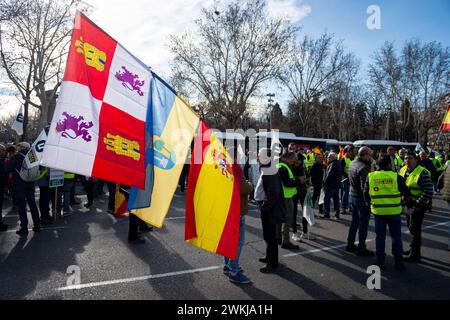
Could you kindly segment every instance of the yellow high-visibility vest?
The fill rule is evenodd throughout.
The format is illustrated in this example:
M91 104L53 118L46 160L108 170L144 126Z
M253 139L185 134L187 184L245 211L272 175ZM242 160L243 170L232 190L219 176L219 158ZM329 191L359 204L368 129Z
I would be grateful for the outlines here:
M398 174L396 172L388 171L375 171L368 174L370 191L369 192L371 199L371 210L374 215L396 215L401 214L403 209L401 205L401 194L398 188L397 178Z
M297 188L295 187L286 187L283 183L282 187L283 187L284 198L289 199L293 198L297 193ZM276 167L279 169L279 168L283 167L287 169L289 176L290 180L295 181L295 177L291 169L287 164L280 162L279 162Z
M406 180L406 184L408 188L409 188L411 193L411 197L414 201L418 199L424 193L418 184L419 178L422 172L424 171L429 175L430 175L429 171L425 168L419 165L411 172ZM400 174L404 179L406 174L408 168L409 167L405 166L400 170Z

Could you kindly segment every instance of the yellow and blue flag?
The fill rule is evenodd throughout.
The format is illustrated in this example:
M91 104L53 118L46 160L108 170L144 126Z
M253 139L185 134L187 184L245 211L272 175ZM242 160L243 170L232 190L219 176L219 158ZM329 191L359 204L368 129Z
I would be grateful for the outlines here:
M199 118L195 112L176 94L175 90L154 73L152 72L151 89L153 144L153 191L135 189L130 196L130 202L129 207L132 213L148 223L157 227L162 227L164 219L168 211L174 194L178 185L179 178L187 157L190 146L199 123ZM144 207L148 202L150 206ZM136 194L132 196L134 191Z

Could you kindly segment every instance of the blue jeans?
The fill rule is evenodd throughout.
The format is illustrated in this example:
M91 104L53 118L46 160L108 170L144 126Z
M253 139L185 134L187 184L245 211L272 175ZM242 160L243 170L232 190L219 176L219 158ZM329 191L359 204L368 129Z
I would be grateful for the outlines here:
M241 216L240 219L240 232L239 236L238 249L236 259L231 259L224 257L224 263L230 267L231 271L232 274L236 274L240 268L239 263L240 256L244 242L245 242L245 216Z
M348 209L349 205L349 195L350 185L349 180L347 177L341 184L341 189L340 193L341 197L341 204L342 209Z
M335 213L338 218L340 213L339 198L339 189L336 189L327 187L325 188L324 207L324 215L328 217L330 216L330 213L331 199L333 199Z
M63 210L68 211L70 207L71 197L72 188L74 184L74 179L66 179L64 180L63 193Z
M385 261L385 249L386 227L389 226L389 230L392 241L392 253L394 257L395 263L398 264L402 262L403 249L401 235L401 215L375 215L376 246L376 253L377 259L379 264L384 265Z
M18 209L20 220L20 225L21 229L28 229L27 206L26 208L27 202L30 209L33 222L35 227L40 227L40 221L39 212L35 200L35 187L33 183L28 185L13 186L13 191L15 199Z
M362 197L350 196L350 203L352 210L352 221L349 230L348 238L347 240L348 246L353 246L355 241L356 233L359 229L359 240L358 249L362 250L366 249L366 240L368 231L368 227L370 218L370 208L366 204Z

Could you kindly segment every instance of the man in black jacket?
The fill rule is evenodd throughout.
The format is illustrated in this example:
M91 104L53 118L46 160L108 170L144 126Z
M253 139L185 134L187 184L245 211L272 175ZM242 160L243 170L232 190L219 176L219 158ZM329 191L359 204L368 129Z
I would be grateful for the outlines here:
M358 159L351 162L349 169L350 195L350 203L352 210L352 221L349 230L347 241L347 246L346 251L355 252L360 256L373 256L374 253L366 249L366 241L370 216L370 208L364 199L364 190L367 178L370 170L370 166L372 162L371 153L371 149L367 147L361 147L358 152ZM355 244L356 232L359 232L359 242L357 247Z
M316 155L315 158L315 162L310 171L311 184L312 184L314 190L313 193L312 201L314 206L316 202L319 199L323 183L324 175L324 167L323 160L321 155ZM319 205L319 214L323 214L323 205Z
M7 173L13 172L13 180L12 184L14 197L17 204L21 223L20 228L16 233L19 235L28 236L28 221L26 204L28 203L31 213L34 225L33 232L41 232L39 212L35 200L35 182L27 182L21 179L19 173L21 169L25 156L29 150L30 144L26 142L22 142L18 144L18 151L11 159L8 163L6 169Z
M335 219L338 220L340 215L339 190L341 186L342 174L342 169L340 163L338 162L336 154L333 152L331 152L328 159L329 161L328 167L327 167L324 180L325 195L324 202L324 215L321 217L326 219L330 218L330 211L331 199L333 199L335 212Z
M258 159L261 169L261 175L256 186L254 198L258 201L261 213L263 236L266 243L266 256L258 260L266 264L260 271L263 273L269 273L274 271L279 267L278 258L278 247L276 233L276 225L285 221L286 212L287 212L285 204L281 181L278 173L273 162L273 158L270 150L266 148L262 148L258 154Z
M6 152L6 148L4 145L0 144L0 232L5 231L6 231L8 226L2 222L2 213L4 194L5 190L7 186L7 176L6 171L4 165L4 159Z

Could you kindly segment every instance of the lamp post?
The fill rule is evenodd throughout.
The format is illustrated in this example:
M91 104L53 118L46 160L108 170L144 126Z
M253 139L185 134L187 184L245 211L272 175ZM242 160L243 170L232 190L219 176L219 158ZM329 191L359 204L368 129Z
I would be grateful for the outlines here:
M272 114L272 109L273 105L271 104L275 101L272 98L276 97L274 96L276 95L272 93L268 93L266 96L268 97L268 101L269 117L269 129L271 132L272 126L272 120L271 118Z

